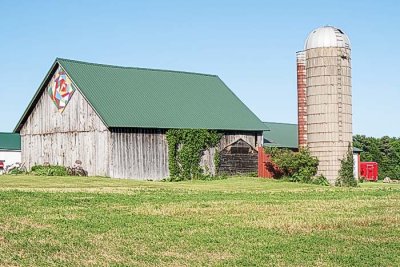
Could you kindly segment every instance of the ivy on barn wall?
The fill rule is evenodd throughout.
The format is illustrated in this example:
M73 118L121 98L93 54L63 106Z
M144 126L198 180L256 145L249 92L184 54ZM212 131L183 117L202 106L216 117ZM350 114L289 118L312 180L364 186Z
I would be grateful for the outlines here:
M218 144L222 136L216 131L204 129L171 129L167 131L166 136L168 144L169 164L170 179L173 181L199 179L204 176L204 170L201 168L200 163L202 152L207 149L214 147ZM219 155L216 151L214 158L214 162L217 171L219 162Z

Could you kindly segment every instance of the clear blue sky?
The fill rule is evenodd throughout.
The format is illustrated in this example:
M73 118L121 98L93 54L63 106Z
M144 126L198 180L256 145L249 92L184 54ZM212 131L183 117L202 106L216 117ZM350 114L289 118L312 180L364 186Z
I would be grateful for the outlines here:
M28 1L0 0L0 131L11 131L14 127L56 57L61 57L99 63L200 72L219 75L226 83L261 120L296 123L297 116L295 51L302 50L306 36L312 29L325 25L332 25L343 29L350 37L352 45L353 83L353 132L373 136L400 136L400 29L400 1L341 1L262 1L206 0L190 1L186 0L132 1Z

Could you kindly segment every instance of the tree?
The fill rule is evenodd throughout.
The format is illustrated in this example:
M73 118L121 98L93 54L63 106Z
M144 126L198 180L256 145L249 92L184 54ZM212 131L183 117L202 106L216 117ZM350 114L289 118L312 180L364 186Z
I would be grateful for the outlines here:
M338 186L342 186L353 187L357 186L357 181L355 177L354 176L354 165L353 150L350 144L349 143L348 150L345 156L341 161L341 167L339 171L339 176L336 182L337 187Z
M370 161L377 162L379 166L379 178L382 179L386 177L389 177L393 179L400 179L400 138L391 137L385 136L381 138L367 137L364 135L355 135L353 138L353 145L363 150L361 153L361 161L369 162Z

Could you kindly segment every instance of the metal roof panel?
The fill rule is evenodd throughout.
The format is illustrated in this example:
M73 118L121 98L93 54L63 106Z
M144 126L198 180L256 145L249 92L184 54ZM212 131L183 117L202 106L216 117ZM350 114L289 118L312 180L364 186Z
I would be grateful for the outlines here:
M0 133L0 150L4 151L5 150L21 151L21 139L19 134L15 133Z
M65 59L57 59L58 63L63 67L80 91L87 99L108 127L166 128L201 128L208 129L258 131L265 130L265 126L258 118L222 81L218 76L213 75L164 70L149 69L96 64Z

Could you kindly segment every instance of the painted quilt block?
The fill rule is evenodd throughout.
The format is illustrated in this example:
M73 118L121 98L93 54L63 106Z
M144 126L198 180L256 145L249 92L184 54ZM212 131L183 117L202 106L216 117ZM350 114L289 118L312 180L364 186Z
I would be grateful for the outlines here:
M59 112L62 113L69 102L75 90L71 80L69 78L66 73L62 68L59 68L53 76L47 88L50 97L58 109Z

